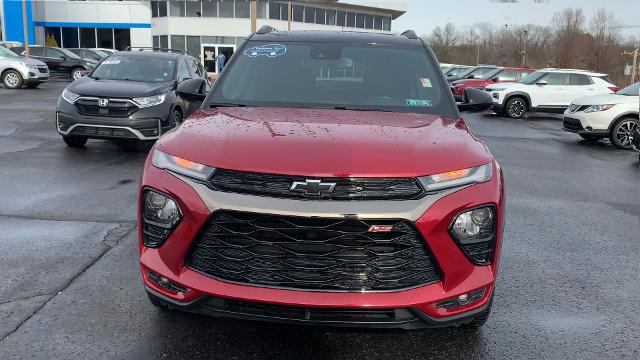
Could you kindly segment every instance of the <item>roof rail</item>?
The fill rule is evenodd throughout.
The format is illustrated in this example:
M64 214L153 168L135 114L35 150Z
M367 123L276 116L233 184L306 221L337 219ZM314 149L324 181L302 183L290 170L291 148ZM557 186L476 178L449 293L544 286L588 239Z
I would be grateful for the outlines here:
M268 25L264 25L255 33L260 34L266 34L274 32L278 32L278 30Z
M127 46L124 51L134 51L132 50L136 49L139 51L155 51L170 52L189 55L191 54L187 51L179 49L164 48L156 47L137 47Z
M418 37L415 32L416 31L411 30L407 30L400 34L403 36L409 39L418 39Z

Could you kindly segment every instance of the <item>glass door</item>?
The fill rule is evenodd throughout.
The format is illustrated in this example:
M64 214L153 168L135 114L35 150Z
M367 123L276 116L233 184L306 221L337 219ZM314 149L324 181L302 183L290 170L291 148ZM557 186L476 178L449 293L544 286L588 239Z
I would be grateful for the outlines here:
M202 62L207 72L212 73L218 73L222 70L233 54L236 49L236 45L208 44L202 44Z

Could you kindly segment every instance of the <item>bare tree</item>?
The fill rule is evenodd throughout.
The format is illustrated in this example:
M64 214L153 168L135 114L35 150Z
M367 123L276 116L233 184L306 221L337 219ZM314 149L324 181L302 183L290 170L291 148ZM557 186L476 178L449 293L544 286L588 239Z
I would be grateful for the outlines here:
M616 61L619 56L619 48L621 41L620 26L620 22L615 16L613 12L605 8L599 8L591 19L589 29L592 37L591 46L591 55L589 58L589 65L593 70L600 71L609 70Z

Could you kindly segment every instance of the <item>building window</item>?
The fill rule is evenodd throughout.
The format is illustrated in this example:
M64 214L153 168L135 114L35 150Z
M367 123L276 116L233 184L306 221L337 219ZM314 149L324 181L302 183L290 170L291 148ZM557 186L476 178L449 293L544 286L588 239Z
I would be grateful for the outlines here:
M218 16L218 12L217 8L218 2L214 0L203 0L202 5L203 16L206 17L216 17Z
M356 14L351 12L348 12L346 15L346 26L349 27L355 27L356 21Z
M62 46L61 45L61 32L59 27L45 27L45 46L58 47Z
M336 24L337 26L342 27L346 26L346 12L344 11L337 11Z
M62 46L66 48L78 48L79 46L78 35L78 28L63 27L62 30Z
M113 29L111 28L98 28L97 31L97 47L102 48L107 48L112 49L114 48L113 39Z
M292 21L299 22L303 22L304 20L304 7L302 6L296 5L292 5Z
M323 9L317 8L316 11L315 23L324 25L326 20L325 19L325 13L326 13L325 9Z
M162 35L158 38L160 38L160 48L169 48L168 41L168 36L166 35Z
M382 30L382 17L380 16L375 16L374 19L374 29L378 30Z
M201 17L202 15L202 11L201 7L202 5L202 1L186 1L186 16L189 17Z
M158 17L158 1L151 1L150 4L152 16L154 18Z
M126 28L127 29L114 29L114 39L115 49L118 50L125 50L126 48L131 46L130 37L130 29Z
M391 18L389 17L383 17L382 20L382 26L384 31L390 31L391 29Z
M201 45L200 36L186 36L186 49L190 55L196 58L200 58L201 54Z
M80 42L80 47L85 48L95 48L96 46L96 37L95 28L80 28L79 30Z
M364 28L365 22L365 16L366 15L358 13L360 14L356 14L356 27L359 28Z
M153 47L155 48L159 48L160 46L160 40L159 36L153 36Z
M314 23L315 21L315 8L309 7L305 7L304 10L304 22L307 23Z
M170 13L169 11L170 16L175 17L184 17L185 15L185 2L183 1L170 1L169 3L169 7Z
M281 19L281 15L280 11L281 7L281 4L272 1L270 2L269 3L269 19L279 20ZM285 12L284 16L285 20L287 16L286 13L286 8L284 8Z
M158 1L158 16L161 17L166 17L167 15L167 1Z
M330 25L332 26L336 25L336 10L326 10L326 25Z
M267 2L265 1L258 1L257 4L257 12L256 17L260 19L265 19L266 17Z
M235 2L235 17L238 18L249 18L250 16L250 6L249 1L237 0Z
M365 27L368 29L374 29L374 16L372 15L366 15L365 18Z
M219 4L219 15L220 17L229 18L233 18L234 16L234 2L232 1L226 0L228 1L220 1Z
M171 35L171 49L181 50L185 50L185 44L186 46L185 40L185 36L183 35Z

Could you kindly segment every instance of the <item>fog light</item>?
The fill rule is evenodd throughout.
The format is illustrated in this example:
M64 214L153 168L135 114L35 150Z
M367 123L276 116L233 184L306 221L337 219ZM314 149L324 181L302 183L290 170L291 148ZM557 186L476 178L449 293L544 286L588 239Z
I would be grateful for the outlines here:
M143 244L148 247L156 248L160 246L176 226L180 220L182 215L178 206L174 200L167 196L158 192L150 190L145 190L143 197L143 208L142 213L143 225L143 231L144 235Z
M165 289L172 292L178 293L180 292L185 293L188 289L172 282L168 279L152 271L148 270L147 273L149 279L153 282Z
M458 296L458 303L461 305L465 305L469 302L469 298L468 294L465 294Z
M450 234L464 252L475 265L487 265L492 262L496 232L496 211L494 206L484 206L478 208L466 211L457 216L450 228Z
M445 308L449 309L463 306L480 301L483 297L485 293L485 289L483 287L482 289L476 290L469 293L463 294L458 296L458 297L443 301L435 305L438 308Z

